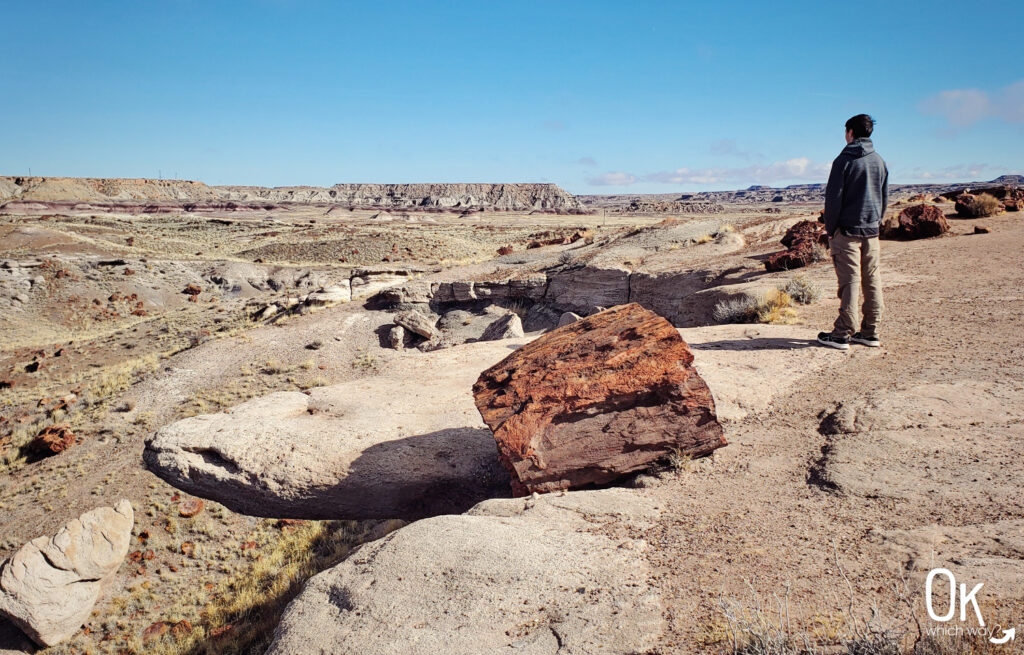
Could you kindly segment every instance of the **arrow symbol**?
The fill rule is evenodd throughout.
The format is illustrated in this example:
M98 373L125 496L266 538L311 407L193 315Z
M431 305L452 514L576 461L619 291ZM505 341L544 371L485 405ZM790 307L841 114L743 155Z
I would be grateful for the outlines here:
M1004 644L1014 639L1015 639L1015 628L1003 629L1003 636L999 638L991 637L989 641L994 644Z

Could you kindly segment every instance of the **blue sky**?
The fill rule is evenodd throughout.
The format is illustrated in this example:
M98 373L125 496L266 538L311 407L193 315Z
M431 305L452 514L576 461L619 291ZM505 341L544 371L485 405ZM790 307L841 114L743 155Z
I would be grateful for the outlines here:
M338 182L555 182L575 193L670 192L824 181L828 164L843 145L843 123L853 113L870 112L878 121L874 140L896 182L988 179L1005 172L1024 173L1024 38L1024 3L1014 2L746 2L323 2L300 0L233 2L168 1L158 2L4 2L0 61L0 174L185 178L216 184L329 185Z

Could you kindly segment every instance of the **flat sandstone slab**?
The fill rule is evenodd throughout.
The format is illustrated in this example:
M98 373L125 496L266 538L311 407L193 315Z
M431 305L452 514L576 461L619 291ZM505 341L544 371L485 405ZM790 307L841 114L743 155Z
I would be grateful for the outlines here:
M503 465L510 471L515 495L552 491L609 482L624 474L642 469L670 453L701 457L726 444L709 387L693 367L693 355L675 327L666 319L633 303L609 309L552 331L526 345L481 374L473 389L480 415L492 429Z
M645 541L617 535L616 525L652 526L659 513L652 501L632 490L611 489L546 495L537 498L489 500L462 515L439 516L415 522L356 550L346 561L310 579L284 612L267 655L303 655L317 653L360 653L366 655L475 655L481 653L514 653L523 655L605 653L622 655L649 652L657 645L664 629L662 597L652 583L652 572L644 555Z
M711 389L719 420L727 423L740 421L767 409L775 399L785 396L806 376L830 366L844 366L849 357L876 357L885 349L857 349L850 352L841 352L818 345L815 340L816 330L812 327L796 325L730 324L680 329L681 334L695 354L694 366Z
M308 393L280 392L250 401L222 413L188 418L161 428L147 441L144 458L150 469L173 485L189 493L218 501L234 511L257 516L316 519L420 518L441 513L464 511L482 499L509 495L509 477L498 464L494 442L475 410L469 389L479 373L524 340L478 343L431 353L410 352L384 375L313 389Z

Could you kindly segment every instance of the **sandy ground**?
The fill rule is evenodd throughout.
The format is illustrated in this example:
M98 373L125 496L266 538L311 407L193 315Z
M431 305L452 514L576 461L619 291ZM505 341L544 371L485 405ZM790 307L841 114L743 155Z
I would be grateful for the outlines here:
M1024 347L1020 338L1024 301L1024 272L1019 263L1024 224L1016 214L978 221L954 221L952 234L928 241L882 244L887 310L880 349L855 348L847 353L816 348L809 340L830 325L837 308L831 266L823 262L804 272L824 290L825 299L799 310L797 326L740 326L715 332L682 331L694 345L699 369L703 358L717 363L707 372L710 385L749 391L721 400L730 446L709 457L649 480L643 491L668 510L657 527L643 529L657 583L668 600L666 652L704 652L722 647L720 600L748 598L750 588L767 597L790 586L790 603L805 623L838 621L848 599L834 553L854 585L858 609L876 602L895 613L898 608L886 588L903 573L918 584L927 559L960 562L965 577L987 575L986 602L1024 623L1020 528L1024 503L1017 471L1024 446L1020 407L1024 398ZM278 324L216 332L216 309L184 307L205 317L188 323L188 330L214 329L207 340L154 360L115 389L100 409L83 417L87 438L64 454L6 472L0 480L0 507L3 511L1 556L87 510L129 496L137 506L138 531L159 535L156 560L147 571L125 570L111 605L121 611L79 643L110 652L155 620L165 620L171 599L219 584L253 563L249 541L270 552L282 534L268 522L234 514L211 502L202 522L181 521L174 510L179 494L145 469L141 460L142 442L155 428L182 416L217 410L253 396L353 380L390 371L401 354L381 347L380 330L392 317L352 303ZM93 340L82 342L80 367L88 370L135 356L131 324L101 323ZM859 415L867 427L853 434L823 429L823 419L841 403L869 402ZM28 257L69 244L65 225L59 238L38 234L4 253L5 258ZM923 418L916 425L888 425L919 407L948 406L941 421ZM86 255L116 256L124 252L91 235ZM28 360L29 347L21 344L2 353L12 367ZM514 226L518 237L556 225L556 218L540 217L534 227ZM195 541L203 555L197 565L179 551L182 540ZM163 226L165 244L175 244L185 225ZM175 611L195 619L210 597ZM159 341L156 318L140 326L147 340ZM968 235L976 222L991 226L991 235ZM373 530L351 527L355 544ZM192 253L193 242L172 247ZM496 241L490 236L479 242L490 248ZM177 520L177 534L166 528Z
M983 543L1002 523L1024 518L1024 494L989 494L993 478L1012 476L1024 451L1024 426L1018 410L1024 398L1024 346L1021 341L1024 277L1018 254L1024 243L1024 222L1012 215L986 220L994 233L973 236L971 222L953 222L954 235L920 242L883 243L884 275L911 276L919 281L887 290L881 349L853 348L852 352L828 351L830 364L809 372L795 388L774 400L770 408L729 427L726 434L732 445L656 490L671 510L663 524L648 534L661 581L672 600L666 614L671 630L670 646L682 652L700 652L721 625L720 599L749 600L749 585L767 600L791 587L790 605L808 622L842 612L849 599L834 553L855 587L854 601L862 613L875 601L895 612L890 586L904 573L918 586L930 550L933 562L948 562L967 579L984 570L979 561L1004 559L1003 575L986 581L985 603L1002 607L1011 621L1024 622L1024 594L1019 522L1014 530L1018 541ZM994 385L1005 395L995 405L974 408L961 393L946 401L953 419L934 430L906 430L906 437L930 456L903 467L905 453L876 446L868 432L852 436L866 445L858 454L863 477L890 470L911 481L909 493L859 492L820 485L812 474L829 440L819 432L823 412L876 391L888 396L916 385L941 385L956 382ZM945 550L925 536L944 528L965 528L973 538ZM832 299L816 305L806 318L812 326L828 329L839 304ZM919 530L916 545L924 548L924 558L915 561L908 548L893 547L891 531ZM946 494L912 492L934 476L943 477ZM974 470L967 464L985 457L991 465ZM991 452L989 443L1010 451Z

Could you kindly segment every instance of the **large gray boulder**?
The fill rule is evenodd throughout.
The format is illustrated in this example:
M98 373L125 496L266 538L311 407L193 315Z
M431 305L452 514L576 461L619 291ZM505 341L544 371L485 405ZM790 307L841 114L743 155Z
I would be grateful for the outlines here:
M524 334L522 322L519 316L513 313L500 317L489 324L480 337L480 341L486 341L517 338L522 338Z
M440 513L464 511L481 500L509 494L509 478L498 462L494 440L474 406L471 389L478 373L507 355L509 341L469 344L428 354L412 353L391 365L387 374L315 389L308 393L280 392L244 403L223 413L188 418L162 428L147 441L144 459L153 472L186 492L220 502L235 511L258 516L321 519L419 518Z
M103 507L90 511L64 525L55 536L36 538L25 545L0 566L0 617L5 617L41 646L52 646L73 636L88 618L96 602L112 581L128 550L134 518L130 502L122 499L114 508Z
M641 529L658 517L653 503L635 490L610 489L483 502L465 515L440 516L413 523L377 541L364 545L339 565L310 579L301 593L287 608L267 655L299 655L334 652L385 655L511 653L519 654L634 653L648 652L657 645L663 629L661 597L649 581L652 573L643 554L646 543L614 531L624 522Z
M582 318L580 315L573 312L563 312L559 318L557 325L557 327L562 327L574 323Z

